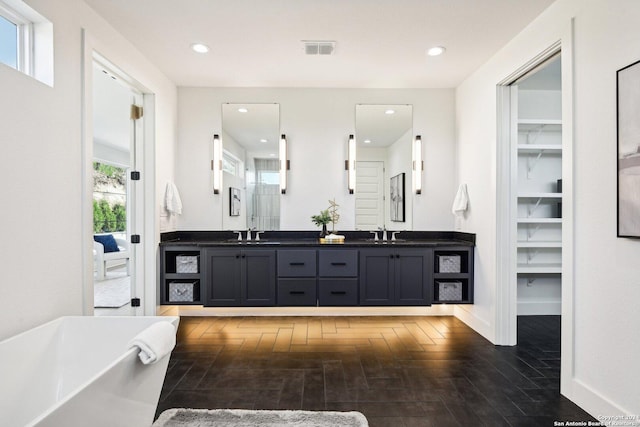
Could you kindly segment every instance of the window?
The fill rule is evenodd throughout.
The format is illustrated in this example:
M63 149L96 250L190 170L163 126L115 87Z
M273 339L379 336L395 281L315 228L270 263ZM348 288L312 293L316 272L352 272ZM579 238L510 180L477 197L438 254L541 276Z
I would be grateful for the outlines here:
M0 62L17 69L18 59L18 26L14 23L4 17L5 16L0 15Z
M234 176L241 176L242 171L242 167L240 159L239 159L229 152L225 150L223 154L222 170Z
M0 62L53 87L53 25L37 12L19 0L6 1L0 0Z
M32 75L33 71L30 67L33 49L32 42L32 23L17 11L8 7L7 5L0 1L0 55L2 58L1 62L27 74Z

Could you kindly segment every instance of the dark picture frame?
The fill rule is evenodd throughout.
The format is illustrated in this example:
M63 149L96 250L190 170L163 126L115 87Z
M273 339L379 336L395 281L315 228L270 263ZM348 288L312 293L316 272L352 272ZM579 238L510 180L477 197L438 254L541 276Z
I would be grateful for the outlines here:
M405 222L405 173L401 173L396 175L390 179L390 220L396 222Z
M640 238L640 122L638 118L640 114L640 60L618 70L616 76L617 131L617 237L626 238Z
M229 189L229 216L240 216L241 203L240 194L240 189L231 187Z

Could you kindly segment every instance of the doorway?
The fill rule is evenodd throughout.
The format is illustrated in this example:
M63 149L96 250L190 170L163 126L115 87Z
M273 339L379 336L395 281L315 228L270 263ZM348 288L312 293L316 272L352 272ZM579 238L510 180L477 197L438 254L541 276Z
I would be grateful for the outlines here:
M570 52L567 62L559 41L508 76L497 87L498 120L497 173L497 294L496 343L500 345L514 345L518 343L517 332L519 316L543 315L560 316L563 312L571 310L570 304L565 308L572 284L571 262L573 251L571 230L572 192L571 169L572 132L570 127L572 112L571 91L562 89L570 86Z
M136 234L138 198L137 177L133 172L139 170L138 166L142 137L142 93L127 82L121 73L105 60L94 58L92 74L93 150L92 168L93 240L93 298L94 314L98 316L133 315L137 312L132 302L138 293L137 285L136 252L131 236Z

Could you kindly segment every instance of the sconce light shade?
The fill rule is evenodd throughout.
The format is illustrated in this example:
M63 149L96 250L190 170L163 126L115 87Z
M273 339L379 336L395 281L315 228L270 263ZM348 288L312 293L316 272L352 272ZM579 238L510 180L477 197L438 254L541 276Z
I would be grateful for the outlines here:
M356 174L355 166L356 158L356 141L354 135L349 135L348 148L348 158L347 162L348 180L348 186L349 194L353 194L355 190L356 180Z
M222 142L218 134L213 135L213 158L211 166L213 173L213 188L214 194L220 194L220 190L222 181Z
M421 194L422 190L422 178L424 166L422 156L422 146L421 135L416 135L414 143L414 156L413 167L414 189L416 194Z
M282 134L280 139L279 146L279 153L280 169L279 173L281 194L285 194L287 186L287 171L288 167L287 152L287 142L285 134Z

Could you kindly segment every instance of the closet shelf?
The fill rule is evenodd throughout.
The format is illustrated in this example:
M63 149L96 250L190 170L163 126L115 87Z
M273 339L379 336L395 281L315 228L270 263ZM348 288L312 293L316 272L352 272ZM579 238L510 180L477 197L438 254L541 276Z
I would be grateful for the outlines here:
M554 119L519 119L518 122L518 131L530 131L557 132L561 132L562 128L562 121Z
M552 192L525 192L527 193L522 193L518 195L518 198L538 199L547 198L562 198L562 193Z
M518 217L517 222L521 224L561 224L562 222L562 218L535 218L531 217L529 218L519 218Z
M517 241L517 248L562 248L562 242L560 241Z
M557 274L562 272L562 265L559 263L539 263L535 264L532 263L528 264L517 264L517 273L522 274Z
M558 144L518 144L517 148L520 153L541 153L539 152L548 153L562 153L562 146Z

